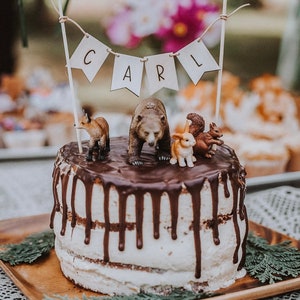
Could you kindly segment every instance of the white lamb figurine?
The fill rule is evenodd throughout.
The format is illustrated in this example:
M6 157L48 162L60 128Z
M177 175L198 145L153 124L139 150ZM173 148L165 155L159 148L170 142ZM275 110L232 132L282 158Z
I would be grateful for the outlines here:
M196 160L195 156L193 154L193 147L196 143L194 136L190 133L189 132L189 123L187 122L183 133L176 133L172 135L172 138L176 140L172 143L171 152L172 158L171 156L170 163L175 165L178 161L179 166L182 167L188 166L189 167L193 167Z

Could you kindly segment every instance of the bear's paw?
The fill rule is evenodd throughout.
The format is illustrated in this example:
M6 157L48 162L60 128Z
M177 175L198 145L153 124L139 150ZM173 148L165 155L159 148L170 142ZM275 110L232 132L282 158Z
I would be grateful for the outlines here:
M143 165L143 161L139 158L141 157L135 156L133 156L128 159L129 164L133 165L134 166L139 166Z
M169 153L159 153L157 156L159 161L169 161L171 157Z

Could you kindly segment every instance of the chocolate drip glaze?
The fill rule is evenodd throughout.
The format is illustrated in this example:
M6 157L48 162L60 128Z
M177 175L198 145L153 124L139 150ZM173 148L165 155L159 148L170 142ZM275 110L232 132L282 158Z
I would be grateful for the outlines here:
M153 236L155 239L159 239L160 235L160 230L159 226L160 222L160 210L161 198L162 192L153 192L152 195L152 201L153 213L152 211L153 219Z
M105 184L107 185L103 185L104 191L104 211L105 229L104 238L103 242L104 256L104 261L107 262L109 261L109 253L108 249L109 241L110 224L109 209L109 192L110 184Z
M71 209L72 215L71 226L73 229L76 225L76 219L75 202L75 195L77 183L77 179L78 179L76 175L73 178L72 188L71 201Z
M58 168L54 168L52 176L53 177L52 188L53 195L54 199L54 204L51 215L50 220L50 228L53 228L53 222L55 214L55 213L60 211L60 207L59 204L57 191L56 187L59 180L60 173L60 169Z
M245 263L246 257L246 250L247 238L247 234L244 237L242 244L242 257L239 266L238 265L238 270L241 270L243 267ZM247 207L243 206L243 216L246 221L246 234L247 232L248 234L249 227L247 213L246 208Z
M201 276L201 249L200 228L200 218L201 198L200 193L204 183L204 179L201 183L200 181L196 186L194 184L190 185L187 185L187 189L190 193L192 195L193 211L193 227L194 235L195 253L196 259L195 274L195 278L200 278Z
M136 195L136 246L138 249L142 249L143 245L143 213L140 213L144 211L144 206L143 193L138 192Z
M191 227L194 233L195 261L195 278L201 278L201 233L200 229L201 209L201 191L206 180L210 183L212 194L213 217L209 224L212 231L213 240L216 245L220 244L219 233L218 207L219 199L218 191L220 183L223 184L225 198L231 197L227 182L231 183L233 200L232 215L236 238L236 247L233 259L234 264L238 262L238 250L242 247L243 257L238 268L241 268L244 260L247 234L241 244L238 214L241 221L247 219L244 203L245 191L245 172L232 149L225 145L218 147L216 154L210 159L198 157L193 168L181 168L176 165L171 165L167 162L158 162L150 149L144 148L142 155L144 166L134 166L127 164L127 137L111 138L111 152L105 161L87 162L84 155L88 149L88 142L83 142L83 153L79 154L77 143L70 143L61 148L54 167L53 176L53 186L54 204L49 227L53 227L53 222L56 212L60 210L56 186L61 183L62 195L62 222L61 235L65 233L68 210L66 196L69 174L73 174L71 201L71 226L76 227L75 192L77 180L81 180L85 187L86 193L85 198L79 201L85 201L86 208L85 238L84 243L89 244L93 224L91 208L92 204L92 192L94 184L101 183L104 193L104 236L103 241L104 261L109 263L109 238L112 228L109 211L109 191L112 186L116 188L119 196L119 222L118 226L119 238L119 250L124 251L126 244L126 231L129 226L126 222L126 210L128 195L135 195L136 218L135 222L136 236L136 247L139 249L143 248L143 240L144 196L146 192L150 193L152 199L153 233L153 238L160 239L160 206L162 193L166 193L169 197L171 221L170 227L172 239L177 239L177 232L179 195L184 189L191 194L193 209L193 221Z
M234 213L233 215L233 219L234 227L236 234L236 246L233 258L233 262L234 264L238 262L238 252L240 245L241 242L240 237L240 230L238 224L238 215ZM237 210L238 200L238 192L237 188L235 184L232 184L233 192L233 210L234 212Z
M119 250L122 251L125 249L125 239L126 221L126 211L127 197L126 197L121 193L119 193Z
M91 207L92 199L92 195L93 183L92 183L88 181L85 185L86 195L86 223L85 234L85 238L84 242L85 244L89 244L90 240L90 235L92 226Z
M218 194L218 188L219 182L218 177L214 177L208 179L210 183L211 188L212 200L212 205L213 209L212 214L212 222L211 226L212 226L213 239L215 244L218 245L220 244L219 236L218 223L218 205L219 201Z
M64 188L68 186L69 177L67 175L63 174L61 175L62 189L62 206L63 210L62 215L62 222L61 235L63 235L65 234L65 230L67 221L67 216L68 210L66 197L67 195L67 190L68 189Z

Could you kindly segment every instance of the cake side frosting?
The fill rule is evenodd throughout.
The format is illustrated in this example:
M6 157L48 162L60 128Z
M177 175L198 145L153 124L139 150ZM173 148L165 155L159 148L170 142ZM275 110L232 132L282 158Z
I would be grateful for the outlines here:
M232 283L241 273L245 256L245 244L247 233L247 217L244 205L245 183L245 173L232 149L225 145L219 147L215 155L210 159L198 157L194 168L181 168L168 163L156 161L150 149L145 149L142 156L145 165L138 167L127 164L127 138L121 137L111 139L112 146L110 154L105 161L87 162L83 154L79 154L76 143L67 144L59 151L53 174L53 190L55 203L51 216L51 225L55 230L57 238L56 243L56 250L60 259L66 263L62 263L62 268L67 277L84 286L105 293L114 293L111 289L99 286L99 282L92 285L92 281L78 272L78 268L87 272L87 265L103 277L123 286L132 286L126 293L157 285L171 285L176 286L201 285L201 289L215 289ZM76 265L75 261L82 265L77 268L69 266L72 261ZM134 274L132 282L128 282L129 271ZM88 148L85 142L83 146L84 151Z

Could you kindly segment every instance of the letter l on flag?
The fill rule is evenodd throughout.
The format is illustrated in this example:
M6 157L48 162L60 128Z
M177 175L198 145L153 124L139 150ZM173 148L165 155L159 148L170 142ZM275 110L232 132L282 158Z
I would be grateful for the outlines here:
M177 52L180 54L176 56L180 62L195 85L196 85L201 78L205 72L219 70L220 68L208 50L203 42L198 40L195 40Z

